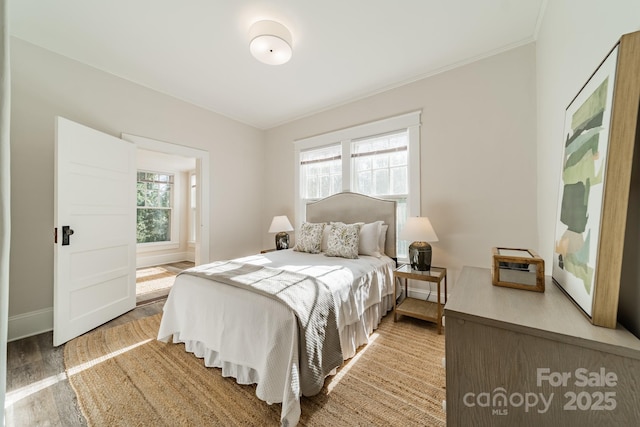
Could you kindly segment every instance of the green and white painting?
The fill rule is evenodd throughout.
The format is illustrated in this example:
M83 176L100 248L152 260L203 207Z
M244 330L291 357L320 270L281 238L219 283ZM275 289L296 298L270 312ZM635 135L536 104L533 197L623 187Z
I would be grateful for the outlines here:
M602 210L604 183L606 171L610 124L617 54L617 47L611 53L566 110L565 121L565 134L556 227L553 267L553 277L585 312L590 317L592 310L594 283Z

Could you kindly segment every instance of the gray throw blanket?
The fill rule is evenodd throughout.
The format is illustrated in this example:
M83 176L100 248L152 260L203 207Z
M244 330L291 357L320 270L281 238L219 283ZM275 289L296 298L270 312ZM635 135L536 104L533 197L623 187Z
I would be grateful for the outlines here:
M302 274L279 269L240 263L232 261L221 261L185 270L181 274L187 274L212 280L252 291L284 303L293 311L297 318L299 329L299 355L301 391L304 396L312 396L320 392L324 384L324 379L335 368L341 365L343 361L333 295L327 285L316 278Z

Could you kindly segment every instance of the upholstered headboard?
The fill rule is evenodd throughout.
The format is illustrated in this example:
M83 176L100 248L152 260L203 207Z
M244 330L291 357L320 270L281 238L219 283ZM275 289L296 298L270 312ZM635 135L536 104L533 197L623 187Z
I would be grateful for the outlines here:
M384 250L386 255L392 258L396 259L396 201L384 200L357 193L347 192L343 192L328 197L319 201L308 204L306 208L306 222L332 222L330 221L349 223L362 222L369 223L380 220L389 226L386 235L386 241Z

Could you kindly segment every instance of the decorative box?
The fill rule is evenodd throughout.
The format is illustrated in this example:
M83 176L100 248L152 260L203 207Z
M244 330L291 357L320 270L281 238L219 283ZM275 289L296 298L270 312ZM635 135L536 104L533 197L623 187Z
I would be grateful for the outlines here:
M494 247L492 250L493 255L493 259L491 271L493 285L540 292L544 292L545 288L544 265L544 260L534 251L529 249L525 249Z

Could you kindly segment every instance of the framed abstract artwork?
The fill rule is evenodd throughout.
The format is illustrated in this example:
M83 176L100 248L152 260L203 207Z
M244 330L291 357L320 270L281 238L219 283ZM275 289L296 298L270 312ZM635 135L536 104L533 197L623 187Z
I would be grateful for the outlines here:
M624 35L566 109L561 174L559 186L553 261L553 279L588 317L596 325L615 328L630 185L634 148L637 134L638 108L640 101L640 82L637 77L640 73L640 32Z

